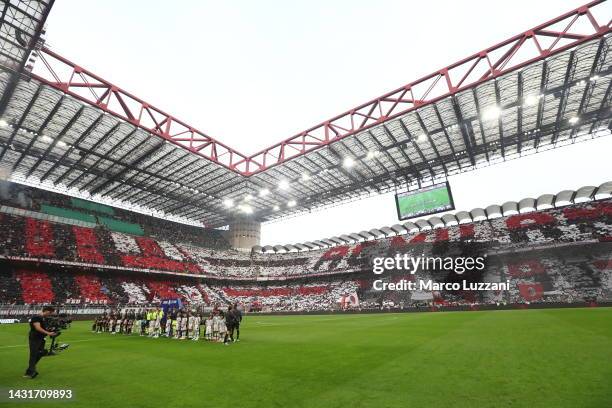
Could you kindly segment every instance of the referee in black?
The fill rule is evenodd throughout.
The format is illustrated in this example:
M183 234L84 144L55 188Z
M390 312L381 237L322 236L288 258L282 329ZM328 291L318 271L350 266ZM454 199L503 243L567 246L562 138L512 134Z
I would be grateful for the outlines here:
M30 327L29 338L29 365L24 376L33 379L39 374L36 370L36 365L41 357L45 355L45 338L47 335L52 337L56 335L56 333L47 331L44 326L46 317L47 317L55 312L55 308L51 306L44 306L41 314L31 317L29 323Z
M232 309L232 305L230 304L226 313L225 314L225 318L226 330L227 328L224 338L224 344L227 345L230 341L233 342L234 340L233 335L235 327L235 316Z
M236 337L235 341L239 342L240 340L240 326L242 319L242 313L238 307L238 303L235 303L233 309L235 323Z

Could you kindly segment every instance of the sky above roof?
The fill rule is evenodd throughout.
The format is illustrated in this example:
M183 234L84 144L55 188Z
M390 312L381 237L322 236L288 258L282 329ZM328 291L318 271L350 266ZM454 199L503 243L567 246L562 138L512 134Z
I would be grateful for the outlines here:
M48 20L47 43L55 51L245 154L251 154L348 109L581 5L585 0L560 0L497 2L493 8L490 1L461 2L436 0L425 2L387 1L242 1L224 2L202 1L113 0L93 1L63 0L56 3ZM471 208L611 180L612 174L603 152L612 151L611 137L449 178L458 210ZM397 223L393 196L379 196L367 200L264 226L262 230L262 244L293 243Z

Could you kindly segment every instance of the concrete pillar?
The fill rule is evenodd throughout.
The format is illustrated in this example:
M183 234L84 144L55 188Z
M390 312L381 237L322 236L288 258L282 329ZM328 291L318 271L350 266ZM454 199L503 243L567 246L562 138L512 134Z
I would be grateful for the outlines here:
M11 174L11 170L8 166L0 164L0 180L7 180L10 178Z
M229 225L229 230L228 239L231 246L236 249L249 250L255 245L260 245L261 223L249 219L236 219Z

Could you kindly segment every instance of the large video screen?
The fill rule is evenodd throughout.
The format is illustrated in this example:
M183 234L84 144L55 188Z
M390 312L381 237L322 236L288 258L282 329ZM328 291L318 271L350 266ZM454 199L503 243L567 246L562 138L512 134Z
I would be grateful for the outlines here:
M419 190L400 193L395 196L398 215L399 220L403 220L451 210L455 208L451 191L448 182L446 182L419 189Z

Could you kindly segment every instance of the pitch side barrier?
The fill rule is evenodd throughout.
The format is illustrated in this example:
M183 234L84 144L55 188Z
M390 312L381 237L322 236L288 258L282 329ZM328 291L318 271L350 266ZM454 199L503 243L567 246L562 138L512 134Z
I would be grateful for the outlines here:
M316 311L302 311L266 312L254 312L248 313L248 315L267 316L300 315L332 315L355 314L411 313L428 312L449 312L472 311L511 310L540 309L590 308L601 307L612 307L612 301L604 302L580 302L574 303L552 302L535 303L527 304L522 303L501 305L483 305L441 306L413 306L401 308L385 308L338 310Z

